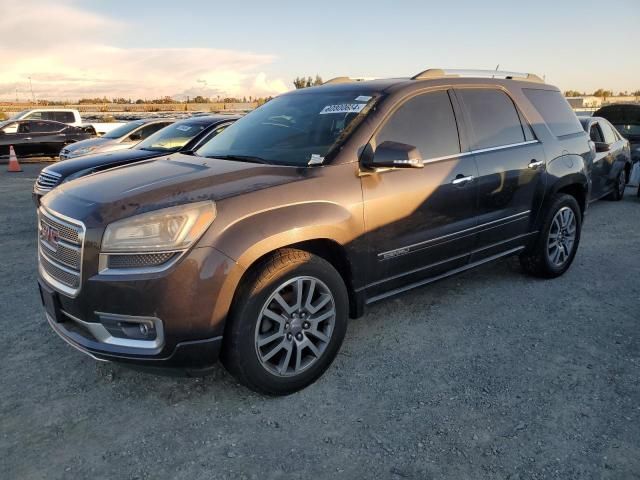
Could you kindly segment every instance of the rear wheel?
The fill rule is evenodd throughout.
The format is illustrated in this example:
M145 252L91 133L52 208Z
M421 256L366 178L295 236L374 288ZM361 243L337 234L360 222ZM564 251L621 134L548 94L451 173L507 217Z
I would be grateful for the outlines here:
M619 201L623 199L626 186L626 175L624 171L621 171L616 179L614 189L611 194L609 194L608 198L614 201Z
M536 242L532 249L520 256L520 262L524 270L533 275L545 278L555 278L567 271L573 261L579 244L581 229L581 210L575 198L567 194L558 194L554 198L546 214L542 229Z
M300 250L286 249L276 253L255 270L236 296L225 335L222 357L223 363L242 384L258 392L274 395L286 395L306 387L322 375L334 359L342 343L346 330L348 310L348 297L345 285L340 275L331 264L319 257Z

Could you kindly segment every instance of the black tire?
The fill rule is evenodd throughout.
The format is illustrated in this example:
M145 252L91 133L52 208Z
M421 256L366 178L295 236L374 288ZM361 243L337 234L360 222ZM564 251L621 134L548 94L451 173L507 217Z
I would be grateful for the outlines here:
M546 211L544 219L540 233L533 247L524 253L520 255L520 262L523 269L528 273L535 276L545 278L555 278L565 273L573 262L579 245L582 222L581 210L577 201L573 196L566 194L557 194L552 199L549 206ZM563 263L560 265L555 264L550 257L548 244L550 240L550 233L554 219L558 213L566 207L572 211L575 218L575 237L570 250Z
M283 249L274 253L249 273L247 278L239 288L233 303L225 332L221 359L224 365L240 383L257 392L272 395L288 395L304 388L318 379L330 365L339 351L346 332L349 305L347 289L341 276L331 264L318 256L297 249ZM333 297L333 306L335 310L331 332L322 352L306 367L297 373L289 373L289 376L281 376L264 365L258 353L257 340L263 319L262 312L268 301L283 284L300 277L317 279L326 287ZM295 347L291 347L297 352L297 342Z
M619 201L623 199L626 186L626 175L623 169L617 176L615 184L614 189L606 198L613 201Z

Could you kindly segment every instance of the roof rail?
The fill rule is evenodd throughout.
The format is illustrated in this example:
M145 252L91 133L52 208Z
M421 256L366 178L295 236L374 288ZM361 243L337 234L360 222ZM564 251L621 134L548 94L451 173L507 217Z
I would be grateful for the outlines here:
M427 69L417 74L410 79L414 80L418 80L442 78L453 77L473 77L492 78L515 79L522 79L528 81L539 83L545 83L543 79L534 74L517 72L494 70L478 70L456 69Z
M342 76L340 77L336 77L326 81L321 85L334 84L345 83L360 82L364 81L373 80L376 78L372 77L365 77L351 78L346 76Z

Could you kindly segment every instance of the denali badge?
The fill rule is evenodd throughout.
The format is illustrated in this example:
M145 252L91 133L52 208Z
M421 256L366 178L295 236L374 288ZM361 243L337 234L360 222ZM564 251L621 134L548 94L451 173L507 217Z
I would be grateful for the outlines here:
M40 234L40 238L52 248L55 250L57 250L59 239L59 231L55 228L45 223L41 223Z

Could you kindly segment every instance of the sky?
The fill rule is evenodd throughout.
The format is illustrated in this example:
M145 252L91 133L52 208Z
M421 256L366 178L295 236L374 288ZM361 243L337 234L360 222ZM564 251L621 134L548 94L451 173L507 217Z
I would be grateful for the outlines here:
M97 96L139 98L212 96L272 96L292 89L295 76L322 76L387 77L410 76L427 68L500 69L536 73L560 88L591 92L601 87L617 92L640 90L640 0L540 0L533 2L490 0L477 1L325 0L318 2L277 0L265 1L127 0L0 0L0 101L27 100L31 95L30 76L35 98L66 100Z

